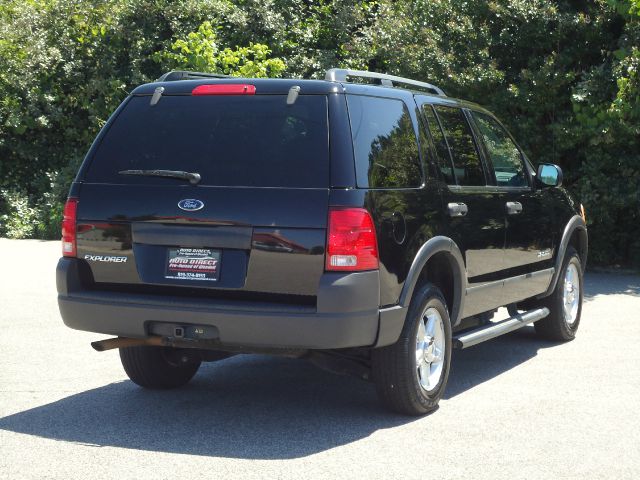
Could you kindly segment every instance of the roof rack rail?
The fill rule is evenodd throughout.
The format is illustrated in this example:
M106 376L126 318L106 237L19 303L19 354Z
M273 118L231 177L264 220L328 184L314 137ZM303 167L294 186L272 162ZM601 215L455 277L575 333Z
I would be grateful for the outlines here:
M159 82L168 81L188 80L190 79L207 78L227 78L231 77L228 75L213 73L193 72L191 71L171 71L164 74L156 80Z
M401 84L416 87L434 92L438 95L442 96L446 96L445 92L440 88L432 84L415 80L381 73L357 70L333 68L326 71L325 80L341 82L347 82L347 77L356 77L380 80L380 84L384 86L392 87L396 84Z

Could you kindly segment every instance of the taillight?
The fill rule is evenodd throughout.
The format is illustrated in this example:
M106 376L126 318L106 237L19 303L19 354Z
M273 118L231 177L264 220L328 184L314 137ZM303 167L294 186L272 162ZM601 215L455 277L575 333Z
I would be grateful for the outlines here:
M327 241L326 270L333 271L357 271L378 269L379 265L376 234L372 218L367 210L360 208L352 208L332 207L329 211Z
M254 85L246 84L217 84L213 85L209 84L210 85L199 85L192 90L192 95L196 96L207 95L254 95L256 91L256 87Z
M68 198L64 206L62 226L62 250L63 256L75 257L77 252L76 245L76 230L77 210L78 198Z

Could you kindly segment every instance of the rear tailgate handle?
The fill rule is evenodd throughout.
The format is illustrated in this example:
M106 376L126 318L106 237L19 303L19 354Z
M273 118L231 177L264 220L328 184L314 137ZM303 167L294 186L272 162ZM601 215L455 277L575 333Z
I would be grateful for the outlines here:
M464 203L449 203L448 206L448 212L451 217L461 217L466 216L468 212L468 208L466 204Z
M523 208L522 204L519 202L507 202L506 205L507 213L510 215L520 214L522 212Z

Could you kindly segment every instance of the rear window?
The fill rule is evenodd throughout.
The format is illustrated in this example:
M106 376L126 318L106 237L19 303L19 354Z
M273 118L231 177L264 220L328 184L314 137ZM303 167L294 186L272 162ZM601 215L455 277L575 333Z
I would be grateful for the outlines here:
M89 182L143 184L180 184L180 180L152 177L120 175L118 171L155 169L176 170L200 173L202 185L231 186L325 188L329 186L329 161L327 103L326 96L299 96L294 105L287 105L285 95L225 96L189 96L163 96L155 106L150 106L150 97L133 97L118 116L102 140L88 168L85 180Z
M352 95L347 96L356 165L357 185L363 188L389 188L418 187L423 183L417 139L408 109L402 100Z

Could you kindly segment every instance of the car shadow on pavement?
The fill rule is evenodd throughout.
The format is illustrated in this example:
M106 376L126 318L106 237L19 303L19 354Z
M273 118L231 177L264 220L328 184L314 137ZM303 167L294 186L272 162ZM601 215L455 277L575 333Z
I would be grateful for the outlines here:
M182 389L165 391L150 391L139 388L130 381L117 382L70 396L55 402L18 413L0 419L0 429L54 439L93 445L208 456L253 459L283 459L304 457L365 438L376 431L408 423L416 419L388 413L378 404L373 385L355 378L336 375L323 371L304 361L253 355L245 355L210 364L204 364L192 382Z
M585 285L584 300L589 301L600 295L627 295L635 297L640 297L640 277L637 275L618 275L606 273L587 273L585 276Z
M533 326L527 326L516 331L463 350L455 350L452 357L451 369L447 389L443 398L449 399L491 379L534 358L541 349L559 346L557 343L542 339L536 334Z
M191 383L182 389L170 391L146 391L128 381L118 382L70 396L55 402L11 415L0 419L0 429L53 439L94 445L219 457L258 459L280 459L304 457L365 438L376 431L413 422L417 419L388 413L379 403L372 384L353 378L331 374L302 361L251 355L236 357L212 364L205 364ZM549 344L536 340L532 332L515 332L490 343L455 353L446 398L450 398L492 378L535 356L538 349Z

